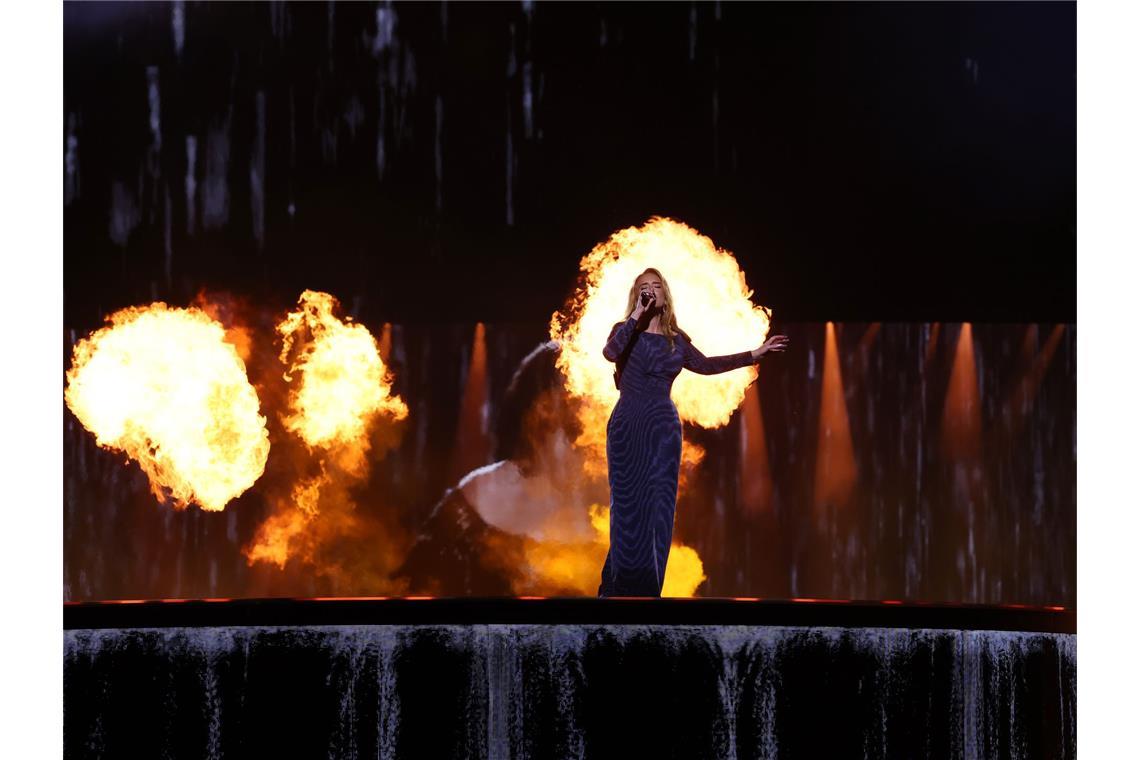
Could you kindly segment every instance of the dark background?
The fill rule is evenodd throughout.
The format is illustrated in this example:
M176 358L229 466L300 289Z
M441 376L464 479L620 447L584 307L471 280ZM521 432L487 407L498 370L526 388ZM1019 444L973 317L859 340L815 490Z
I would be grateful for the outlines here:
M777 321L849 320L1075 322L1076 21L1073 3L712 4L138 4L66 3L64 12L65 142L71 136L72 172L65 167L65 324L84 329L115 308L159 297L184 304L202 287L229 290L285 307L306 287L336 292L362 322L545 322L573 290L579 258L610 233L658 214L681 219L736 254L760 303L773 307ZM188 136L196 140L195 192L187 192ZM156 85L158 129L152 131L147 66Z

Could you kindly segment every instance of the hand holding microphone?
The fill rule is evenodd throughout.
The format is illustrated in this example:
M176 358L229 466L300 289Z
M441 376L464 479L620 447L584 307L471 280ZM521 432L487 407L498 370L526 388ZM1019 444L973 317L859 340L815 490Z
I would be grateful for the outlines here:
M636 319L640 319L643 313L647 311L652 311L656 304L655 294L650 289L646 288L641 291L633 312L631 316Z

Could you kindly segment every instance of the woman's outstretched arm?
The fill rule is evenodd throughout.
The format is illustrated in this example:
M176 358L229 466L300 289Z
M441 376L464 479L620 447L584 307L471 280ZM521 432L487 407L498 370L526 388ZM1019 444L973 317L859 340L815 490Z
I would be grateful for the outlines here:
M767 352L782 352L787 348L788 338L784 335L770 336L758 349L723 356L707 357L689 341L687 334L678 338L683 353L684 367L696 373L709 375L728 371L756 363Z
M747 351L721 356L707 357L689 341L682 337L678 336L676 341L683 352L683 367L699 374L708 375L717 374L748 366L754 363L753 352Z
M614 325L603 351L604 358L615 363L632 337L638 321L632 315L625 322Z

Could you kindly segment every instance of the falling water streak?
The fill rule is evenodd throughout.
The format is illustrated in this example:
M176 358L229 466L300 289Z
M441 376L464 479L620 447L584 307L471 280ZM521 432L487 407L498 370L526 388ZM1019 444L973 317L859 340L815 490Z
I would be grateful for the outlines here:
M885 686L879 689L876 695L879 707L879 757L886 757L885 737L887 736L888 724L887 706L890 699L890 690L893 679L889 677L885 679ZM880 654L879 659L881 664L885 663L888 668L893 665L894 653L896 642L896 638L888 633L880 638L880 653L885 650L885 654ZM869 733L864 735L864 755L868 756L868 749L867 745L870 738Z
M337 655L337 659L326 680L326 685L333 686L335 676L339 675L337 692L339 693L338 710L339 724L330 736L329 757L346 757L355 760L358 754L357 749L356 713L357 689L360 674L363 670L366 639L347 629L329 628L327 632L331 647Z
M383 181L387 162L387 157L385 141L387 93L387 88L381 83L379 91L379 114L377 126L376 145L376 159L375 163L377 172L377 180Z
M722 665L722 671L718 680L718 688L725 728L723 737L720 737L720 757L726 760L736 760L738 755L737 744L737 720L742 686L738 671L741 654L747 642L748 628L734 626L717 629L717 642Z
M1062 748L1065 753L1071 756L1076 757L1076 731L1077 727L1076 704L1076 678L1074 673L1071 679L1065 679L1063 668L1064 663L1076 663L1076 636L1066 636L1058 639L1058 689L1060 693L1062 726L1068 726L1067 741L1063 731L1062 736ZM1065 689L1068 680L1072 681L1072 689ZM1070 698L1066 701L1066 690Z
M268 6L270 21L271 34L280 46L283 45L288 35L289 23L287 3L281 2L270 2Z
M224 629L211 629L202 636L195 637L194 641L199 649L198 654L201 658L201 679L205 702L205 707L208 718L208 730L206 756L212 760L221 757L221 735L222 707L218 679L219 658L223 651L228 651L232 646L223 647L223 643L233 645L233 635ZM171 633L176 636L183 636L182 632L176 630Z
M378 695L377 712L378 741L377 754L378 760L392 760L396 757L397 735L400 716L400 706L396 684L396 668L395 663L396 653L402 646L399 630L394 626L379 626L373 630L373 638L376 644L375 653L377 660L377 691Z
M752 642L749 649L755 659L758 655L761 659L760 681L763 685L761 698L755 704L753 717L760 727L758 755L769 760L775 760L779 753L778 737L776 731L777 707L777 698L780 676L774 665L779 649L780 628L768 629L768 635L762 635Z
M518 757L526 752L528 695L525 666L544 654L550 666L546 677L557 704L553 730L561 757L582 757L585 738L576 723L586 693L582 659L601 631L621 649L650 638L673 654L685 651L696 640L705 642L721 703L714 753L732 759L740 752L774 759L779 753L776 719L782 691L780 663L802 649L829 659L850 648L867 666L868 697L880 713L862 736L866 756L891 756L899 751L894 739L906 740L907 728L894 736L882 710L910 688L902 678L917 662L914 657L948 645L952 647L950 710L961 711L961 743L947 749L966 758L989 757L1000 751L1007 719L1010 755L1023 758L1029 752L1017 698L1028 689L1023 670L1037 651L1056 651L1063 756L1071 755L1073 717L1071 695L1075 679L1066 676L1066 665L1075 662L1075 636L1010 632L724 626L606 626L481 625L428 627L450 647L474 655L476 666L469 688L468 738L476 755L497 758ZM64 654L66 667L91 673L93 692L106 696L116 684L112 679L123 652L139 651L146 657L165 653L176 661L189 655L195 663L207 732L202 754L218 758L223 750L222 720L240 706L224 704L222 696L234 694L234 685L248 683L248 668L256 642L265 638L326 651L331 660L326 680L339 722L330 739L329 754L355 757L361 743L359 704L371 666L376 666L376 756L394 757L400 717L395 661L405 647L404 630L396 626L329 626L301 629L261 627L102 631L67 630ZM742 690L755 690L750 724L756 747L740 748L738 736ZM95 710L84 727L87 749L97 754L104 746L102 712Z
M533 112L535 99L534 94L533 60L532 51L533 29L533 19L536 5L530 0L523 0L522 7L526 21L525 25L524 42L525 49L522 70L522 93L521 100L523 116L524 136L527 141L534 138L534 117Z
M585 755L585 737L575 718L578 712L578 708L575 691L575 683L584 679L580 656L586 649L587 635L585 629L580 626L558 626L549 640L548 651L551 661L551 673L554 680L559 708L559 714L565 722L564 726L566 741L563 751L563 757L581 760Z
M694 1L690 7L688 26L688 55L690 63L694 62L696 57L698 16L697 15L697 6Z
M522 104L524 124L524 135L527 140L533 139L534 133L534 121L533 110L534 106L533 63L527 59L522 68Z
M266 146L266 95L264 90L259 90L255 97L255 128L254 143L250 163L251 217L254 237L259 252L263 252L265 240L265 168Z
M521 715L516 716L515 712L521 710L522 695L521 688L522 673L518 653L519 642L514 641L510 628L503 626L485 626L476 631L476 640L485 657L486 739L486 758L512 758L512 726L521 723Z
M156 153L161 150L161 106L159 72L158 66L151 65L146 67L147 92L148 104L148 124L151 135L151 150Z
M173 38L174 49L176 58L180 58L184 47L185 37L185 4L183 0L176 0L172 3L171 12L171 23Z
M396 13L390 2L385 2L376 8L375 15L377 34L372 39L371 51L374 56L378 56L392 46L395 39Z
M197 138L193 135L187 135L185 139L187 167L184 183L186 202L186 235L191 236L195 233L196 221L196 206L197 184L196 177L197 145Z
M207 136L205 176L203 185L202 212L202 225L207 230L219 229L229 221L229 204L228 165L230 152L229 133L229 121L228 116L221 125L209 129Z
M80 180L78 158L78 149L79 141L76 133L78 117L74 112L68 114L67 123L65 157L64 163L65 169L64 198L64 205L68 206L80 196Z
M114 243L121 247L125 247L128 242L130 235L140 221L140 212L134 196L131 191L123 182L116 180L112 182L112 191L109 228L109 236Z

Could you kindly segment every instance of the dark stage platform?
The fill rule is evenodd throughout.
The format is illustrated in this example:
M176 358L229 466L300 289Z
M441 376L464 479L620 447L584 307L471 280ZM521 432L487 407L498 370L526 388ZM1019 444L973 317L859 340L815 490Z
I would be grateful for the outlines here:
M120 600L64 604L64 629L237 626L541 624L545 625L717 625L986 630L1076 634L1076 611L1057 606L1002 605L998 606L912 602L809 599L703 598L481 598L364 597L313 599Z
M720 758L919 757L984 758L1076 757L1076 613L1070 609L816 600L513 598L133 600L65 605L65 754L69 756L417 758Z

